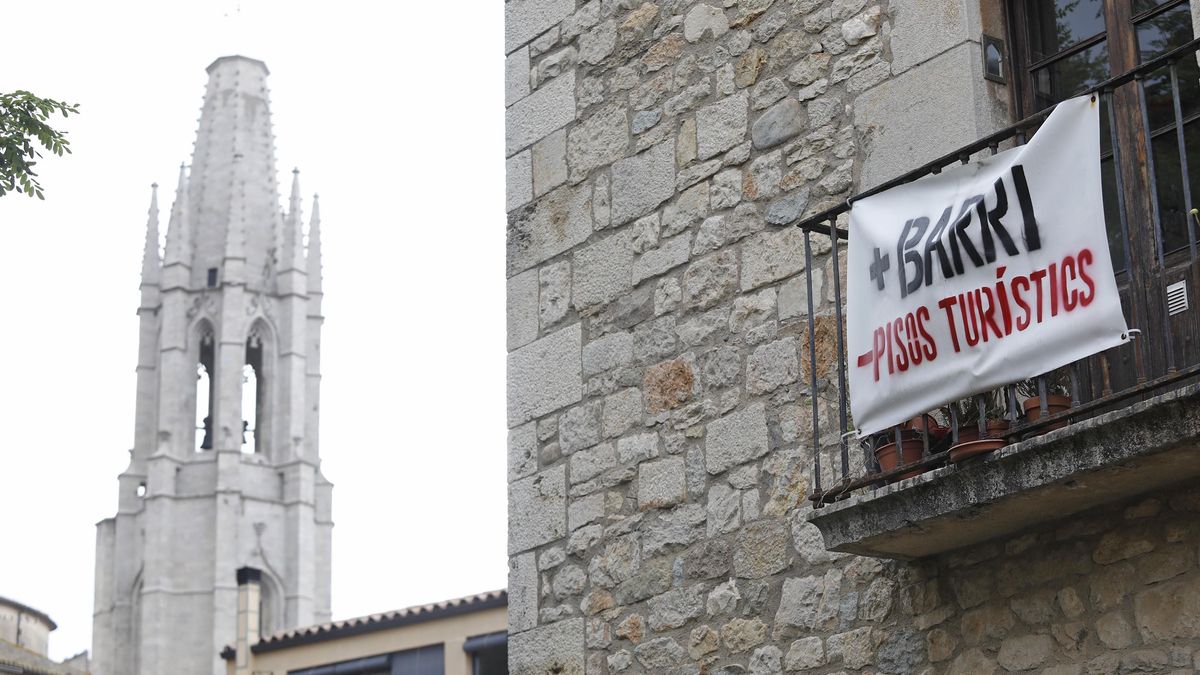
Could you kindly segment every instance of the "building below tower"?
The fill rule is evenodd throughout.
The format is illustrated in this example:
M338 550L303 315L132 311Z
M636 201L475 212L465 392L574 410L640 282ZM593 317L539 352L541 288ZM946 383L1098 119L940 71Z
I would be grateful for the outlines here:
M336 673L358 673L369 675L507 675L507 592L500 590L361 617L282 631L260 637L250 616L240 620L237 643L226 646L221 654L227 663L227 675L324 675ZM256 569L239 570L240 607L253 608L257 588Z
M0 673L26 673L30 675L84 675L88 669L88 655L85 651L60 663L48 658L49 634L58 627L45 613L5 597L0 597Z

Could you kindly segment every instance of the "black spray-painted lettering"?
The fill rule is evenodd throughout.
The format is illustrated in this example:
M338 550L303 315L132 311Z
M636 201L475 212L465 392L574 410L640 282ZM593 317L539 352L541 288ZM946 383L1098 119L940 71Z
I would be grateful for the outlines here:
M956 205L945 206L935 224L925 214L905 220L896 244L897 273L902 298L935 283L935 269L945 280L965 273L968 265L977 268L996 263L999 248L1010 258L1021 253L1012 233L1021 232L1026 252L1041 249L1040 231L1023 166L1013 165L1008 175L997 179L989 193L969 196L957 208L957 216L952 218ZM877 250L876 259L869 270L878 290L884 289L882 272L888 268L880 263ZM1020 223L1015 222L1018 214L1010 211L1005 177L1009 179L1020 209ZM989 199L993 205L988 209Z

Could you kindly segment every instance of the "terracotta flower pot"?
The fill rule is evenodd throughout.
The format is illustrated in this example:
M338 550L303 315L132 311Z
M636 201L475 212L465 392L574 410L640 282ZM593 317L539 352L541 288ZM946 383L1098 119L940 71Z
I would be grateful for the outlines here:
M949 449L949 458L951 462L959 462L968 458L988 453L1005 446L1008 442L1001 436L1009 427L1009 422L1005 420L988 420L986 425L988 437L980 438L977 423L968 423L960 427L959 432L958 443Z
M922 458L924 443L920 433L906 429L901 432L901 451L897 454L897 445L894 441L876 448L874 452L881 471L885 472L900 466L899 460L902 455L904 464L910 464L918 461ZM921 474L923 470L919 469L891 478L888 482L894 482Z
M1071 400L1069 396L1050 393L1047 397L1047 414L1052 415L1070 409ZM1028 422L1033 422L1041 418L1040 397L1027 398L1023 403L1025 419ZM1068 424L1068 420L1064 420L1044 427L1046 431L1063 428Z
M925 413L914 417L903 424L901 428L926 433L932 442L942 439L949 433L949 429L941 426L936 419L929 413Z

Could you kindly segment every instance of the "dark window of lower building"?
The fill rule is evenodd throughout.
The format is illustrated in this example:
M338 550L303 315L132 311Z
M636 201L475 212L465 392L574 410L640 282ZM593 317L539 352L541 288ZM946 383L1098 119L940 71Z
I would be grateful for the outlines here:
M392 654L390 675L444 675L444 648L442 644L438 644Z
M489 634L470 637L465 641L463 649L472 656L472 675L508 675L507 660L507 635L504 631Z

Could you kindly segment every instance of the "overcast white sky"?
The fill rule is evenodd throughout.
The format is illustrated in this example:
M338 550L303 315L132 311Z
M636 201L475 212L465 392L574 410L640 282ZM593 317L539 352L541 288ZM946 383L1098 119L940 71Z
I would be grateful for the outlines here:
M313 192L321 195L326 300L323 342L322 461L334 489L333 612L346 618L505 586L504 219L502 140L502 3L269 2L265 0L42 2L27 5L5 30L0 92L21 89L81 104L81 115L64 123L75 154L40 163L46 202L10 193L0 202L0 594L43 610L60 625L50 638L55 659L90 648L95 522L116 513L117 474L126 467L132 440L140 260L151 182L159 182L164 229L179 163L189 161L209 62L237 52L268 64L280 184L288 188L292 166L299 167L307 217Z

